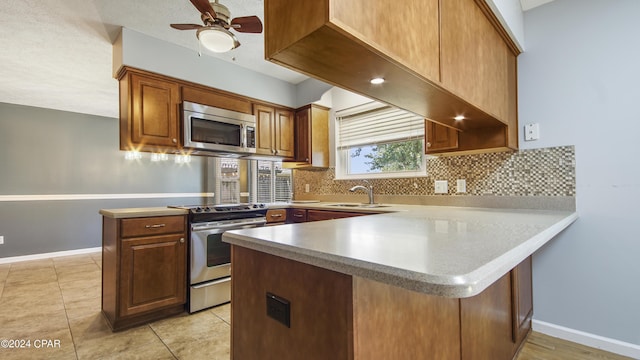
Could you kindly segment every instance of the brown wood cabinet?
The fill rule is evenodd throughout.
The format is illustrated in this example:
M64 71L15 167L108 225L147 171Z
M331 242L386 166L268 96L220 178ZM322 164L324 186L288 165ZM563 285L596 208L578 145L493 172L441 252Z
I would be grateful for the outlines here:
M184 311L186 300L187 271L186 266L187 243L186 216L161 216L157 217L127 218L117 219L103 216L103 257L102 280L102 311L109 325L114 331L123 329Z
M532 328L531 322L533 313L532 284L532 257L530 256L511 271L512 307L512 323L513 341L517 344L521 344Z
M315 104L311 104L304 107L297 109L295 113L295 159L297 167L306 167L308 166L325 168L329 166L329 109Z
M294 117L292 111L263 104L254 104L253 108L256 119L256 154L269 155L289 158L293 158L295 153L294 144Z
M239 112L248 114L252 114L252 103L249 99L209 88L195 85L184 85L181 87L182 101L188 101L215 107Z
M299 223L306 222L308 221L307 216L307 209L291 208L288 211L287 218L287 222L292 223Z
M438 152L444 150L458 149L458 130L451 128L425 119L425 135L426 139L425 148L425 153L429 154Z
M470 298L456 299L425 294L355 276L351 276L234 245L232 249L232 303L232 337L231 359L248 359L259 358L266 354L278 359L327 359L487 359L510 360L514 357L526 337L514 338L512 332L512 272L506 274L478 295ZM267 292L289 302L289 327L268 315L265 306Z
M168 148L179 150L182 144L180 124L179 103L180 103L179 84L166 79L149 73L126 72L120 79L120 150L155 151L161 152Z
M310 221L315 221L330 220L351 217L366 215L366 213L348 212L338 211L322 210L310 209L307 212L307 221L312 222Z
M293 158L295 154L294 141L294 110L263 103L250 98L138 69L123 67L117 74L120 86L120 149L150 152L175 153L189 152L183 149L183 137L181 103L187 101L250 114L256 113L257 118L257 153L263 155L275 155L281 158Z
M459 147L439 151L444 152L463 152L517 149L516 57L518 53L497 21L487 16L490 12L483 0L437 1L409 0L400 7L392 0L319 1L303 2L295 0L265 0L265 51L267 59L365 96L411 111L437 123L459 129ZM382 76L387 82L376 86L370 84L369 79ZM464 121L453 120L458 115L466 116Z
M267 225L277 225L285 223L287 220L287 209L269 209L266 213L266 217Z

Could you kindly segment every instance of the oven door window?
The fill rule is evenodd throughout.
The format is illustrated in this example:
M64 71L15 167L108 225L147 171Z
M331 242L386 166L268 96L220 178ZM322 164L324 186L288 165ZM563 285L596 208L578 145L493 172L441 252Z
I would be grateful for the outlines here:
M191 117L191 141L196 142L235 146L241 146L241 126L236 124L232 124L220 121L210 120L206 120L195 117Z
M206 247L207 249L207 255L206 257L207 267L212 267L216 266L230 263L230 244L226 243L222 241L222 233L218 233L216 234L211 234L207 235Z

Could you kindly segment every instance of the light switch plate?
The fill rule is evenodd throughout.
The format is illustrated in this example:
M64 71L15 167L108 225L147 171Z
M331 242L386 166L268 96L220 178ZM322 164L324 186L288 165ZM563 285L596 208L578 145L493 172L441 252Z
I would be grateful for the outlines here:
M0 236L0 245L4 244L4 236Z
M448 184L447 180L435 180L434 187L435 187L435 191L433 191L437 194L441 194L448 193Z
M540 138L540 134L539 123L531 123L533 124L529 124L525 125L525 131L524 135L525 137L525 141L530 141L537 140Z
M310 192L310 186L309 184L305 184L305 191L306 193Z

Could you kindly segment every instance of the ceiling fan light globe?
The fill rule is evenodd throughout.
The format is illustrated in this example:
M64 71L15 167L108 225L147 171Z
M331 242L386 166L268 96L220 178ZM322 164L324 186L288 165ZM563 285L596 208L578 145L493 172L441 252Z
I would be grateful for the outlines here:
M238 41L232 33L222 27L216 26L212 26L210 27L204 27L198 30L197 36L202 46L203 46L209 50L218 53L223 53L232 50L240 45Z

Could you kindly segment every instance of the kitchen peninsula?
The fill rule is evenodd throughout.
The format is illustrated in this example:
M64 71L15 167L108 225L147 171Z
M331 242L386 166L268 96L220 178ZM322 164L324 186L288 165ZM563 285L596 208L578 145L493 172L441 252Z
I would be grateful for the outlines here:
M530 328L531 310L531 255L574 221L578 214L569 211L512 210L426 206L395 205L383 209L388 213L317 222L248 229L226 232L222 239L232 244L232 359L260 358L269 353L269 358L288 359L306 358L323 359L511 359L518 351ZM317 204L318 208L331 208L325 204Z

